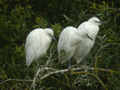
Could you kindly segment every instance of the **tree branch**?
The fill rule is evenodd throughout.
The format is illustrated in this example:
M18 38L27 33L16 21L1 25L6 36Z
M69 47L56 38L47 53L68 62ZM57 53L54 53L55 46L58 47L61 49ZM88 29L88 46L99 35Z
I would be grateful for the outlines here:
M98 68L89 67L83 66L84 67L79 68L81 67L75 68L73 68L71 69L72 73L78 73L76 72L80 73L77 71L80 71L84 69L87 69L93 71L95 70L103 72L116 73L120 74L120 71L115 71L110 69ZM59 70L51 72L47 74L46 74L39 79L42 80L52 75L61 73L61 74L65 73L69 71L69 69L65 69L63 70Z
M40 80L41 81L55 74L63 74L70 71L68 70L70 69L66 69L58 70L53 68L47 67L42 67L44 68L39 68L35 75L34 79L32 80L17 79L8 79L4 81L2 81L1 80L0 85L10 81L26 82L32 82L32 87L35 88L35 83L39 75L40 77L39 81ZM93 71L93 72L97 69L97 71L102 72L115 73L120 74L120 71L116 71L111 69L98 68L96 68L85 66L84 65L80 67L73 67L71 70L71 74L86 74L90 75L95 76L95 78L99 81L100 81L101 85L105 86L104 85L103 83L98 77L97 75L96 77L95 74L91 72L92 73L88 72L83 72L84 69L87 69L89 71ZM46 73L42 73L45 71L50 71Z
M1 80L0 85L10 81L14 81L25 82L32 82L34 80L30 80L18 79L8 79L3 81L2 82Z

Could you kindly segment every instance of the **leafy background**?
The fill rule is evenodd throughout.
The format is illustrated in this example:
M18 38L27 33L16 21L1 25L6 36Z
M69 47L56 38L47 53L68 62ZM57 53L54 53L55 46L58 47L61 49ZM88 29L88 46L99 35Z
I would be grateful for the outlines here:
M40 27L44 28L48 27L52 27L54 30L56 38L58 39L60 33L64 27L69 26L71 25L76 27L81 23L89 18L93 16L98 16L101 20L106 22L105 24L100 27L99 38L97 38L96 43L93 49L87 59L88 64L89 64L93 67L98 67L107 69L111 69L115 71L117 71L117 73L109 72L98 72L97 70L97 76L99 76L106 86L108 88L105 90L120 90L120 72L119 74L120 68L120 25L120 1L118 0L99 0L101 1L95 0L0 0L0 89L3 90L29 90L30 88L31 82L27 81L19 81L18 79L27 80L32 80L34 76L36 69L34 63L29 69L25 64L25 59L24 46L26 38L29 32L35 28ZM69 76L69 72L68 74L62 75L54 75L46 79L41 82L37 83L36 90L70 90L71 88L71 83L69 82L76 82L76 84L72 84L72 89L75 90L104 90L104 89L99 83L96 79L88 75L87 80L80 77L82 77L80 74ZM56 64L56 69L61 69L61 67L57 62L57 54L53 53L52 59L54 59L54 64ZM108 44L108 46L104 48L98 53L97 52L98 49L102 47L107 44ZM11 80L4 83L2 83L6 80L10 80L8 79L16 79L18 80ZM54 50L56 50L56 42L54 47ZM50 55L48 50L48 56ZM55 52L57 51L52 51ZM43 58L46 59L48 58Z

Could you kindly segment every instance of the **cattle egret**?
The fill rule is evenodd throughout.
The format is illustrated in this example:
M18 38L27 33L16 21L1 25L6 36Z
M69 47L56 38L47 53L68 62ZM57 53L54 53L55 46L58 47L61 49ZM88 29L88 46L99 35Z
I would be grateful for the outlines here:
M36 60L37 60L45 55L49 47L53 37L54 37L54 33L52 29L48 28L44 29L40 28L36 28L38 29L35 29L29 33L26 39L25 47L26 59L26 65L29 66L30 66L33 61Z
M81 62L90 51L94 44L96 36L99 30L99 25L101 25L101 21L96 17L93 17L91 18L87 21L86 21L79 25L79 27L77 28L70 26L69 26L64 29L63 30L60 35L58 43L58 47L57 47L60 60L62 56L63 57L61 52L63 51L64 53L64 58L65 56L64 60L62 59L61 61L62 63L68 60L69 62L69 69L71 66L71 59L72 57L75 58L76 62L79 63Z

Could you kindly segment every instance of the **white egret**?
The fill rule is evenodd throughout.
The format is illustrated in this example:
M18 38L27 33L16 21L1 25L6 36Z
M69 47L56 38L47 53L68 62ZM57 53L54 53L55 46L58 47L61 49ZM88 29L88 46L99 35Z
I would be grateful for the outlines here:
M96 17L93 17L91 18L87 21L86 21L79 25L79 27L77 28L71 26L67 27L64 29L63 30L60 35L58 43L58 47L57 47L60 60L62 56L61 54L62 54L61 52L63 51L65 55L65 59L63 60L62 58L61 62L65 62L67 59L69 62L69 69L71 66L71 58L74 57L77 63L80 63L90 51L94 44L96 36L99 30L99 25L101 25L101 21Z
M25 47L26 59L26 65L28 66L32 65L30 64L35 60L39 60L37 59L43 57L46 53L49 47L53 37L54 37L54 33L52 29L48 28L44 29L40 28L36 28L38 29L35 29L29 33L26 39Z

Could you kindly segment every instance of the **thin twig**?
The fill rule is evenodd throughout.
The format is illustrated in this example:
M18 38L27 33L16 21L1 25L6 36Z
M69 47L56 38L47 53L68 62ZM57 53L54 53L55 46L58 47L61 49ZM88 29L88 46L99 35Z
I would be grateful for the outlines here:
M39 68L36 73L32 83L31 88L32 90L32 88L35 89L35 83L37 78L40 74L40 72L42 72L46 70L54 70L52 71L57 70L49 67L41 67L43 68Z
M50 76L55 74L58 74L61 73L62 75L63 73L69 72L69 69L57 70L53 68L45 67L45 68L43 68L43 70L53 70L52 71L40 77L40 80L44 80L46 78ZM8 79L0 82L0 85L1 85L7 82L9 82L9 81L18 81L18 82L32 82L32 83L35 83L38 76L40 74L41 71L40 71L40 69L38 69L37 73L35 74L35 76L33 80L24 80L24 79ZM116 73L116 74L120 74L120 71L116 71L111 69L104 69L104 68L93 68L93 67L87 67L88 70L94 71L95 69L97 69L97 71L100 71L100 72ZM83 73L83 74L87 72L83 72L81 70L86 69L85 67L77 67L77 68L73 68L71 69L73 75L73 73L76 73L77 74L77 73L79 74L80 73L82 74ZM81 72L80 72L81 71Z
M8 79L3 81L2 82L1 80L0 85L10 81L14 81L25 82L32 82L34 80L30 80L18 79Z
M105 48L111 45L118 45L118 43L108 43L106 44L101 46L97 51L94 57L95 57L95 62L94 69L95 67L95 72L98 72L96 68L97 68L98 58L99 57L97 57L100 52Z
M92 73L86 72L72 72L72 74L87 74L96 78L101 85L101 87L102 85L104 89L107 90L108 90L108 89L102 80L96 75Z
M69 70L70 69L66 69L62 70L59 70L51 72L47 74L46 74L39 79L42 80L52 75L60 73L62 74L68 72ZM95 69L99 71L112 73L116 73L120 74L120 71L116 71L109 69L99 68L87 67L88 70L94 71ZM83 68L72 68L71 71L74 72L79 71L83 69L87 69L85 68L81 67Z

